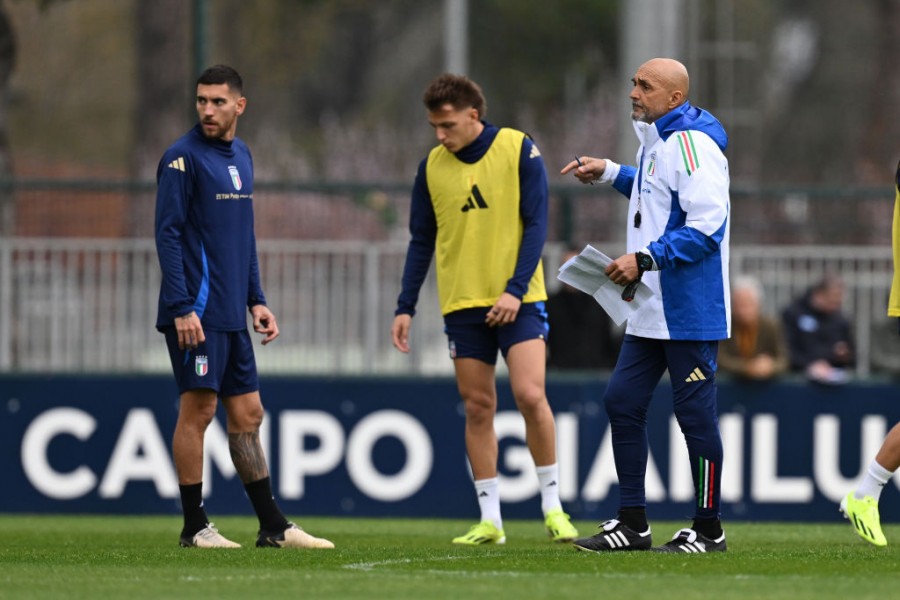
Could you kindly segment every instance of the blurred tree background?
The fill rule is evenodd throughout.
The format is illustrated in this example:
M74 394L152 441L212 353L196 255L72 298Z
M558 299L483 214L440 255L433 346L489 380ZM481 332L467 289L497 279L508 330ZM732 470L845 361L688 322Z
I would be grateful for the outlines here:
M563 247L598 242L605 248L624 247L624 203L606 186L581 186L557 173L578 152L632 163L637 146L629 117L630 78L639 64L655 56L672 56L685 62L691 74L690 100L719 116L730 136L732 267L765 278L771 310L781 305L832 267L846 279L865 374L871 327L880 327L889 283L893 176L900 154L900 0L405 0L0 0L0 260L0 368L83 368L100 369L167 368L167 357L150 349L158 267L152 248L156 169L163 150L194 124L195 77L211 63L230 63L243 74L248 107L237 132L253 149L256 175L254 224L263 249L266 285L285 328L284 369L319 368L335 372L408 368L383 352L383 329L393 309L408 230L409 191L417 165L436 142L420 101L426 85L447 68L465 71L481 84L488 96L487 120L530 132L542 151L551 184L545 266L552 271ZM414 369L424 369L446 352L438 315L432 312L434 337L420 339Z
M208 63L228 62L244 74L249 107L238 132L254 149L258 178L299 181L409 181L417 163L434 142L420 103L422 90L444 67L444 2L440 0L263 0L0 0L0 172L32 177L91 176L152 179L162 150L193 123L192 98L198 39ZM656 0L655 5L681 7L668 24L693 75L692 102L715 111L729 129L733 181L748 184L885 184L900 156L900 69L900 0L875 0L849 5L844 0L677 0ZM640 56L639 21L625 20L625 0L470 0L468 7L468 71L487 91L489 121L529 131L541 146L553 182L563 182L554 172L576 152L618 156L615 140L622 130L630 76L622 65L623 49Z

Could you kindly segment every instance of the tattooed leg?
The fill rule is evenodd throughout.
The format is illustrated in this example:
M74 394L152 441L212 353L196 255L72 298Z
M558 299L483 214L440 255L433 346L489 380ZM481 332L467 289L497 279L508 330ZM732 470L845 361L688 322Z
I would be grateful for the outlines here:
M242 482L246 484L268 477L268 469L264 453L261 445L258 431L248 432L228 433L229 448L233 463Z
M241 480L245 484L265 478L269 476L265 455L260 442L259 431L263 418L264 411L258 391L252 393L224 398L223 403L227 411L229 447L233 463Z

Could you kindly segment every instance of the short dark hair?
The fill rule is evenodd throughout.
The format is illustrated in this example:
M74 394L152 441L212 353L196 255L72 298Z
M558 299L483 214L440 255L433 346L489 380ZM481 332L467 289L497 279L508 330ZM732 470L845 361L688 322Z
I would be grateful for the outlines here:
M438 110L444 105L449 103L457 110L471 107L477 109L480 119L486 115L487 105L484 95L479 85L466 76L446 73L433 80L426 89L423 97L423 101L427 109L432 112Z
M243 84L240 74L233 68L229 66L220 64L208 68L197 78L197 85L215 85L224 84L228 85L231 90L236 91L239 95L242 94Z

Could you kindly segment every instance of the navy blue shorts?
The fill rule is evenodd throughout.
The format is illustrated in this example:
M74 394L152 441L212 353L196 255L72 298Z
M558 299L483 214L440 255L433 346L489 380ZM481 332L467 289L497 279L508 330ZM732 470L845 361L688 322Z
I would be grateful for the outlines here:
M546 340L548 333L547 315L544 302L522 304L514 322L498 327L490 327L484 323L490 307L467 309L445 315L445 332L448 337L450 358L475 358L491 365L496 364L498 349L506 357L510 347L518 343L534 339Z
M259 389L258 378L254 352L249 332L245 329L241 331L204 331L206 340L194 350L179 349L177 333L174 328L166 328L164 332L175 378L181 393L191 390L203 388L215 390L221 398L253 392Z

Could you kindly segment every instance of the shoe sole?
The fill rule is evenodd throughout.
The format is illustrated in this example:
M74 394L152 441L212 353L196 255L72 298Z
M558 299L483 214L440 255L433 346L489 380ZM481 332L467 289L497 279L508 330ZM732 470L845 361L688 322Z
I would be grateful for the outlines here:
M727 548L715 549L710 549L702 551L692 552L684 550L678 548L672 549L668 548L662 547L656 547L649 549L653 552L658 553L689 554L717 553L723 553L727 551Z
M183 541L179 541L179 546L183 548L189 548L212 549L227 549L240 548L241 544L233 543L235 545L218 545L212 544L206 545L202 545L194 543L187 543Z
M226 549L239 548L242 546L235 542L225 539L226 543L217 544L209 543L199 544L191 540L179 539L179 546L183 548L219 549Z
M256 546L261 547L299 549L333 549L334 545L331 541L324 539L312 536L301 530L289 530L284 534L284 539L278 540L271 537L264 537L262 541L258 540Z
M467 542L463 541L452 541L453 544L458 545L470 546L493 545L502 545L506 543L506 537L504 536L496 540L486 540L482 542L474 543Z
M653 549L651 547L643 548L633 547L633 546L618 548L611 548L598 550L587 548L576 544L572 544L575 549L584 552L588 552L602 554L613 552L632 552L649 551Z

